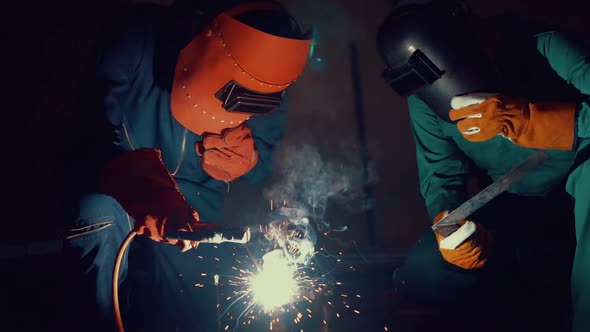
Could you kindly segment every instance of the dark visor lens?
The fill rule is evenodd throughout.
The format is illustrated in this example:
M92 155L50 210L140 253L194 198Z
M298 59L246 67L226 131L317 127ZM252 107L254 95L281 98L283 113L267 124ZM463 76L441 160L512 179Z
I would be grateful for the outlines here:
M418 89L426 84L422 79L416 72L412 70L408 70L403 72L399 70L394 71L389 68L386 68L383 73L382 76L388 85L399 95L405 97L411 94Z
M250 90L241 86L234 81L231 81L216 93L216 98L222 101L222 106L226 111L251 114L266 114L271 112L277 108L282 103L283 99L284 91L273 93L261 93Z
M394 91L400 95L405 97L413 93L420 88L426 85L430 85L440 78L445 72L441 70L423 53L419 50L416 50L412 55L406 64L393 69L389 68L385 69L382 75L387 84L391 86Z

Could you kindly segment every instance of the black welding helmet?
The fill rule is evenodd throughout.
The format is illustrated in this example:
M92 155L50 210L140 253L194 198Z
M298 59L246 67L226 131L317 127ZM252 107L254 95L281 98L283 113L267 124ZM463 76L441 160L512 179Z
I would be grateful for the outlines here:
M387 66L383 73L384 79L399 96L415 95L423 101L440 117L446 121L450 122L448 115L451 100L454 96L477 91L498 91L497 76L487 54L481 46L477 34L471 26L468 9L462 1L450 0L434 0L429 2L417 1L396 6L380 26L377 36L377 50Z

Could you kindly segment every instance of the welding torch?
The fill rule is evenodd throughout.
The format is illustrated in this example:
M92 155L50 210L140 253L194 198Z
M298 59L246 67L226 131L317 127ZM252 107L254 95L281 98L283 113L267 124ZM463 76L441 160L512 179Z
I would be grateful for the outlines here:
M216 227L212 228L202 229L198 228L192 231L170 231L165 233L165 237L170 240L182 240L195 241L201 243L213 243L217 244L226 242L244 244L250 241L251 235L250 228L243 229L241 228Z

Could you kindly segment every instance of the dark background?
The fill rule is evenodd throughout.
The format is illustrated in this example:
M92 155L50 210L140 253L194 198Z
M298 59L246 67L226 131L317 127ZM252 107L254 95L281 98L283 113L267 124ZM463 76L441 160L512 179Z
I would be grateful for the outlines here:
M7 136L2 147L4 166L3 214L0 235L0 255L7 305L3 311L10 317L16 312L24 327L38 319L37 324L53 316L54 309L52 299L59 298L59 258L63 228L63 215L58 193L61 187L57 177L61 150L66 142L64 132L71 121L83 74L91 58L98 34L126 2L112 1L69 1L21 2L9 5L3 13L13 20L4 22L5 90L3 133ZM280 152L296 145L309 144L319 151L326 162L362 170L360 137L365 136L368 148L367 163L370 173L373 219L362 206L362 196L356 195L348 200L336 199L328 207L325 218L334 225L347 226L349 231L341 233L342 245L382 259L381 266L394 266L430 224L419 191L413 144L409 128L406 104L380 80L382 66L375 49L375 34L378 26L391 5L391 0L284 0L304 27L315 27L318 34L316 53L301 78L292 88L287 133ZM560 25L588 36L588 0L537 1L533 0L471 0L470 4L477 15L486 16L509 12ZM263 194L268 185L254 186L236 182L226 195L224 213L228 224L246 225L269 210L269 203ZM351 63L351 44L358 50L359 87L362 94L362 115L365 131L359 131ZM369 241L368 220L375 220L376 242ZM172 1L133 1L166 4ZM24 330L22 325L5 331ZM390 291L385 281L382 292Z

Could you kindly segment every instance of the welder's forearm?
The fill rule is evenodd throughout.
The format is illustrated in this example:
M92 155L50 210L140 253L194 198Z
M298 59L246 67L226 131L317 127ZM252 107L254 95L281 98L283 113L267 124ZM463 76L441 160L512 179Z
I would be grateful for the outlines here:
M420 185L420 191L425 201L430 220L433 220L436 215L442 211L448 210L452 210L457 207L465 201L467 197L466 190L466 174L468 170L463 159L452 153L448 155L433 158L432 150L424 147L418 139L417 150L418 173ZM436 149L436 143L433 148Z
M466 175L469 170L466 161L466 157L458 148L452 139L443 134L441 121L428 106L416 97L409 97L408 104L411 122L412 133L416 147L416 154L419 180L420 184L420 191L425 201L430 220L433 220L436 215L445 210L452 210L460 205L466 198L465 183Z
M428 185L431 189L422 193L425 201L428 214L431 221L439 213L446 210L452 211L463 203L467 199L467 195L465 191L465 182L461 179L457 178L455 179L446 179L443 181L440 179L434 181L430 181Z

